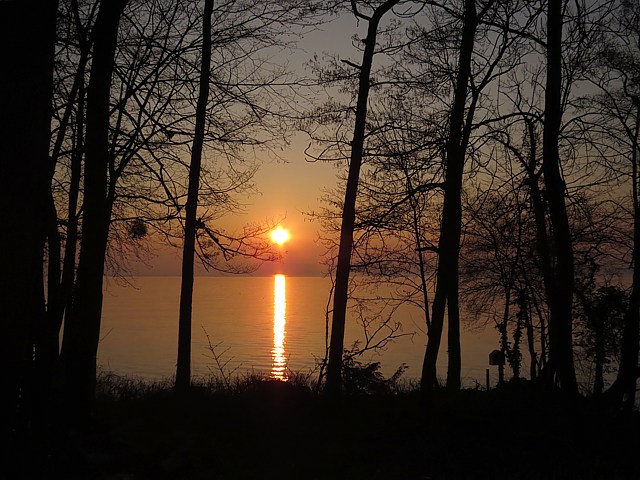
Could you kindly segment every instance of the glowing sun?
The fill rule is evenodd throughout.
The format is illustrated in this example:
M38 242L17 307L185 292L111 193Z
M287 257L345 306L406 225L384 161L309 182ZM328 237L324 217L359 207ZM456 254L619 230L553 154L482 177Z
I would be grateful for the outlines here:
M272 231L271 234L271 239L276 243L279 245L282 245L289 240L290 236L289 232L281 227L278 227L278 228Z

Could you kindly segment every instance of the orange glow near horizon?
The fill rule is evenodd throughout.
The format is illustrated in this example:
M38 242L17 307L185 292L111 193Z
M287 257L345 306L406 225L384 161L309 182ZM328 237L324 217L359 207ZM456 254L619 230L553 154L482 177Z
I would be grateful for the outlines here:
M281 227L278 227L278 228L272 231L271 234L271 238L274 242L280 246L282 245L290 239L290 235L289 232Z
M273 331L272 366L272 370L271 374L272 378L280 380L287 380L286 370L287 364L287 360L285 356L285 348L286 304L286 289L285 276L281 274L274 275L274 308Z

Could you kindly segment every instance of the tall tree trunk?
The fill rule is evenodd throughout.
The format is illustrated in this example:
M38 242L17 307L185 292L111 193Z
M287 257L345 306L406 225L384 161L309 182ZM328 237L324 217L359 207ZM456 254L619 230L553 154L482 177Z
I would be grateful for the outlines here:
M0 223L5 229L0 237L0 303L2 310L0 329L4 341L0 353L0 363L3 367L2 390L0 397L0 421L3 445L15 445L10 437L27 425L26 420L31 391L34 330L44 315L42 283L48 170L49 166L49 146L51 127L55 33L57 1L0 1L0 45L3 69L0 80L0 178L4 182L0 193Z
M446 387L451 390L459 390L461 387L461 366L460 323L459 288L459 275L458 275L460 227L457 232L458 242L458 246L456 256L454 259L455 264L452 269L447 297L447 306L448 336L447 340L448 350L448 363ZM461 227L461 212L460 214L460 225Z
M57 361L59 354L59 330L60 324L56 321L61 315L62 306L61 287L61 238L58 229L58 216L50 183L47 199L47 210L46 214L47 230L47 250L48 254L47 265L47 316L45 328L46 332L40 332L44 335L42 340L47 346L48 353L41 358L52 367Z
M202 153L204 140L206 116L206 110L209 94L209 81L211 62L211 18L213 10L213 0L205 0L203 18L203 38L199 85L199 92L196 110L196 121L189 173L189 180L187 201L185 209L185 220L179 317L178 348L175 388L178 391L186 391L190 387L191 369L191 345L192 299L193 293L195 241L197 225L197 210Z
M63 318L71 309L76 268L76 258L78 242L78 223L79 217L78 204L82 174L82 160L84 148L84 112L85 90L83 85L78 92L77 123L77 130L75 134L75 144L71 160L71 167L67 207L68 215L62 272L60 294L62 305L56 320L59 329L62 324Z
M640 329L640 270L638 266L638 253L640 249L640 206L636 203L635 208L634 229L634 256L632 288L628 309L624 317L623 332L622 336L620 365L616 381L621 387L621 400L626 411L632 411L635 407L637 380L640 375L638 364Z
M65 313L70 310L73 296L73 288L76 270L76 257L78 242L78 205L82 172L82 160L84 153L84 133L86 92L85 79L87 65L91 44L86 27L81 22L77 0L72 0L70 5L75 19L76 28L78 32L77 40L80 47L80 55L73 84L68 96L66 108L59 129L52 155L52 161L56 163L61 150L64 139L68 131L72 114L75 108L75 128L72 132L72 149L70 171L69 190L67 194L67 210L68 214L61 277L59 281L58 301L53 311L47 311L56 332L56 342L59 335Z
M40 323L37 327L35 339L35 365L38 395L41 400L39 408L47 422L60 412L56 411L58 405L53 400L59 392L55 392L55 380L59 373L59 341L60 325L57 321L62 304L61 299L60 281L61 269L61 243L58 228L57 215L50 181L48 181L46 213L47 259L47 290L46 313L40 317ZM41 288L43 293L45 288L44 283Z
M515 376L515 372L508 341L508 321L510 316L511 294L511 286L508 286L505 290L505 302L502 320L498 327L500 335L500 345L503 358L508 360L514 374Z
M100 331L104 267L111 213L111 203L108 198L109 130L109 101L119 22L127 0L102 0L94 27L95 35L91 70L87 92L86 141L82 240L72 307L65 321L62 356L65 375L66 404L72 419L82 420L88 417L95 397L96 359Z
M549 359L550 379L556 377L561 388L569 394L577 394L577 385L574 366L572 344L572 311L574 280L574 269L572 239L565 202L565 185L560 171L559 140L562 113L561 100L562 78L562 0L549 0L547 10L547 73L545 95L545 116L543 136L543 162L542 167L548 202L553 242L554 246L555 267L553 288L548 291L550 303L549 336Z
M355 207L364 147L368 98L370 86L370 75L375 49L378 25L383 16L400 0L388 0L374 10L373 15L368 20L368 28L360 71L354 131L351 146L349 169L342 215L340 241L336 273L330 345L327 372L326 390L329 395L339 395L341 388L342 359L344 347L344 336L348 295L348 286L351 264L351 257L353 245L353 235L355 219Z
M605 344L604 319L599 316L594 316L591 320L594 329L595 343L595 374L593 390L593 395L598 395L602 393L604 388L604 367L606 359Z
M463 131L465 120L465 109L475 34L477 25L477 17L474 0L465 0L464 24L459 52L459 63L455 88L454 101L450 118L449 135L446 148L446 160L443 210L438 248L438 266L436 278L436 289L432 308L431 327L428 333L428 341L422 369L421 388L428 396L436 383L436 364L444 322L445 307L448 303L449 341L449 361L447 379L447 388L460 389L460 364L458 281L458 271L462 214L461 199L462 182L466 144L465 135Z
M639 265L640 245L640 199L639 186L640 176L639 172L640 152L640 104L637 104L636 115L636 123L631 140L633 148L631 155L632 177L632 193L634 205L632 285L628 308L624 318L621 346L621 355L618 373L614 386L620 393L616 399L618 403L623 402L623 406L626 411L631 411L635 408L636 388L637 380L640 375L638 364L640 333L640 269Z
M526 293L522 290L521 294L525 300L527 311L526 324L527 344L530 361L529 367L530 369L530 379L535 380L537 376L538 359L535 347L535 340L532 315L532 310L530 302L526 297Z
M536 248L540 261L540 267L543 279L546 302L549 310L554 309L554 280L552 260L547 229L546 206L540 189L538 176L536 172L537 154L537 138L535 134L535 125L533 121L525 119L527 127L527 132L530 142L530 148L528 162L524 167L527 175L526 182L529 188L531 201L531 208L534 215ZM547 336L543 313L535 298L535 293L531 284L527 281L527 287L536 310L540 323L540 336L541 352L540 357L541 373L549 371L545 368L547 361Z

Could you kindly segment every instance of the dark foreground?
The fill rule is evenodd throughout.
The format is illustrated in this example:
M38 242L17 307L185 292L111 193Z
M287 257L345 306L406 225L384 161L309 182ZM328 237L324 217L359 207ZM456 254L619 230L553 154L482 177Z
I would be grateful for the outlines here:
M530 384L510 385L491 391L464 391L453 395L439 392L428 410L416 391L391 395L348 396L335 404L311 394L310 390L289 384L256 380L239 390L199 388L186 397L177 397L163 387L149 388L113 385L97 402L93 423L83 432L63 428L25 449L11 452L10 463L3 466L8 479L44 478L133 480L158 479L640 479L640 424L638 415L622 416L596 408L588 401L568 402L553 392L545 392Z

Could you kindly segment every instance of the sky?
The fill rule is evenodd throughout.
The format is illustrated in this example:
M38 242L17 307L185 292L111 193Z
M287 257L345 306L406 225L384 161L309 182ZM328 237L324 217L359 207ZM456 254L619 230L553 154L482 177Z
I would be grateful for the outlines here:
M231 230L250 222L266 222L281 219L280 225L290 232L290 240L281 246L275 248L281 255L281 260L264 264L253 274L260 275L272 275L278 273L299 276L317 276L323 273L321 262L326 249L318 242L318 221L311 222L308 216L303 214L318 208L323 187L335 187L337 167L331 164L306 161L302 148L295 146L287 153L287 162L271 162L263 165L254 178L255 184L260 193L243 200L249 204L244 215L236 215L223 220L223 226ZM180 275L180 251L172 249L157 249L155 258L148 260L148 266L139 263L134 266L134 273L140 275ZM204 270L201 266L196 265L196 275L216 274Z
M319 222L310 220L305 213L318 209L323 190L337 186L336 176L342 169L335 164L309 161L304 152L309 143L306 135L300 134L290 140L290 146L281 153L282 159L265 161L253 179L259 194L239 200L247 204L246 213L224 219L222 226L231 230L249 222L267 222L283 218L281 225L291 233L290 241L277 248L282 255L281 260L263 264L253 275L272 275L276 273L299 276L318 276L324 273L322 262L326 249L318 242ZM300 51L288 59L293 69L310 76L309 71L303 72L303 64L311 59L316 53L320 58L323 53L339 53L341 58L351 58L357 61L359 53L351 44L351 36L359 29L352 15L345 14L303 37L299 44ZM180 275L180 251L161 248L154 251L155 256L144 264L139 262L133 265L133 274L138 275ZM196 275L217 274L203 269L200 265L196 265ZM359 31L364 27L361 21Z
M338 165L308 161L304 154L306 143L298 137L286 154L286 162L271 162L262 166L254 179L260 194L247 200L253 204L248 207L246 215L233 219L238 224L250 221L270 221L282 218L280 225L290 233L290 240L277 249L282 253L282 260L262 265L256 274L267 275L278 273L301 276L317 276L323 273L321 262L326 250L318 241L318 233L319 225L317 221L312 222L306 213L317 210L320 204L319 200L324 188L333 188L336 184L336 175L340 170Z

